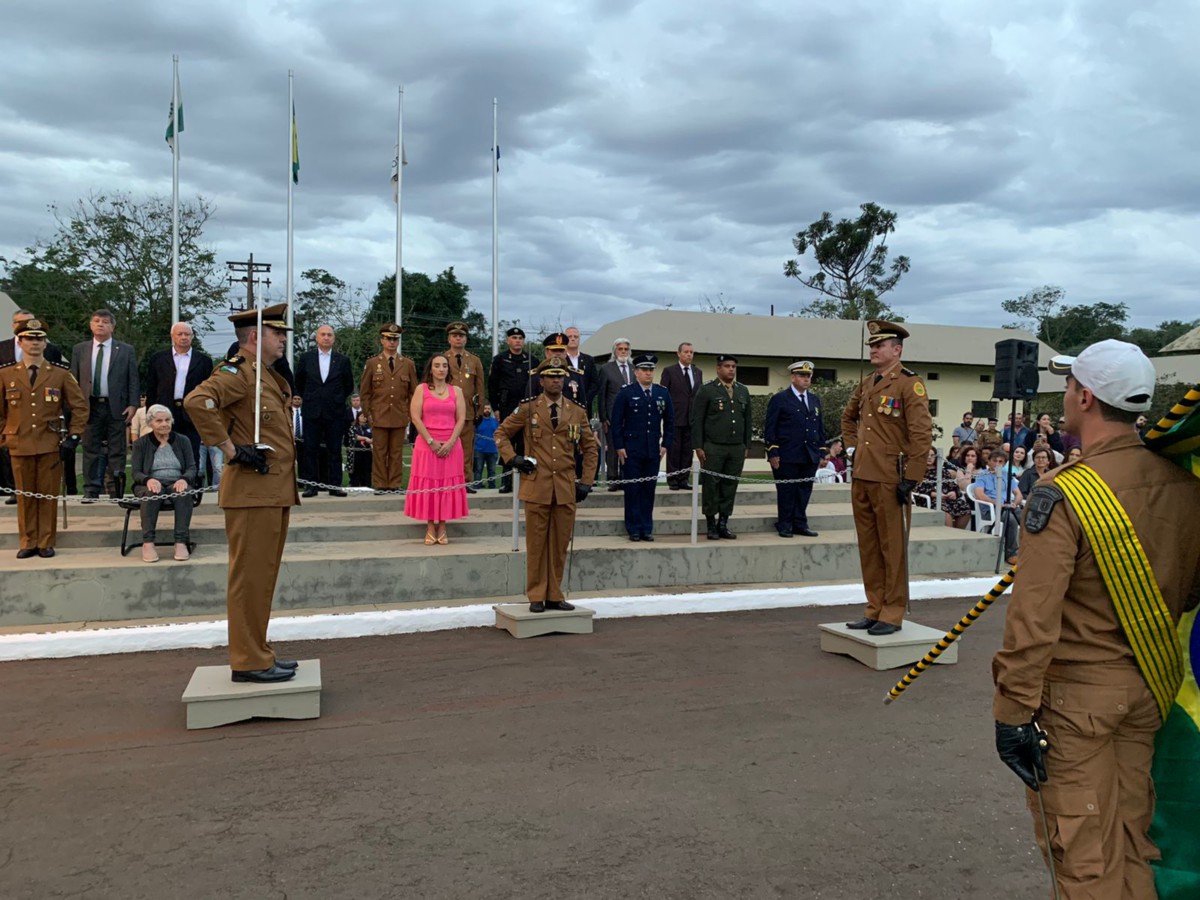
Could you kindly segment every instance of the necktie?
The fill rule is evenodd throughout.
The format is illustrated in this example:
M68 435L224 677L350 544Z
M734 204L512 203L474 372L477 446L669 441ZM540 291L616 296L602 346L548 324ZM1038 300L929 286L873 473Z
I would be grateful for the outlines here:
M689 387L693 387L692 374L691 376L690 366L683 368L688 381Z
M296 439L302 439L302 428L300 410L294 410L294 430Z
M98 347L97 351L93 376L91 396L96 397L101 397L101 383L103 370L104 352L104 345L102 342Z
M620 365L622 374L623 384L629 384L629 378L627 369L626 365L623 361Z
M36 380L38 366L30 366L29 372L30 378L30 386L32 387Z
M807 400L807 396L806 392L800 395L801 404L805 409L806 412L810 411L809 406Z
M644 392L646 398L648 401L651 397L651 391L647 388Z
M457 352L456 359L457 366L461 371L462 365L462 354Z
M395 357L388 357L389 370L394 373L395 367Z
M558 403L551 403L550 406L552 427L556 429L559 423L558 408Z

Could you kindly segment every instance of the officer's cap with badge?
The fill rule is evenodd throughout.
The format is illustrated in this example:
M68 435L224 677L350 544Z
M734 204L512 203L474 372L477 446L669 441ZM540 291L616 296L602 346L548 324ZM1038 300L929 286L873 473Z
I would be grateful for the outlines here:
M1088 346L1076 357L1057 355L1049 361L1048 371L1054 374L1073 377L1081 387L1090 390L1095 397L1108 405L1127 412L1147 412L1151 407L1156 378L1154 366L1138 346L1110 338Z
M901 342L910 337L909 333L902 325L884 320L869 320L867 324L868 337L865 342L868 346L887 340L897 340Z
M18 339L23 337L30 338L46 338L48 334L43 323L34 317L14 325L14 334Z
M727 362L732 362L737 365L738 361L738 358L731 354L718 354L716 357L717 366Z
M791 363L788 368L789 373L794 374L806 374L811 376L814 371L815 367L811 361L805 360Z
M262 308L262 327L268 327L285 332L294 330L287 324L288 303L281 303ZM258 309L250 309L233 313L228 318L235 328L256 327L258 320Z
M396 323L386 323L380 327L379 335L383 337L399 339L404 331L403 327Z
M511 337L518 336L524 339L526 337L525 332L520 328L515 326L510 328L506 332L506 337Z
M545 359L534 369L534 373L542 377L556 377L565 378L568 374L566 369L561 364L549 359Z
M548 351L553 350L567 350L569 345L569 340L566 334L561 332L557 332L548 335L544 338L543 343L544 348Z
M658 361L656 356L652 354L642 354L634 357L633 364L635 368L650 369L654 369Z
M469 333L469 329L466 323L461 321L455 321L446 326L446 331L447 335L460 334L467 336Z

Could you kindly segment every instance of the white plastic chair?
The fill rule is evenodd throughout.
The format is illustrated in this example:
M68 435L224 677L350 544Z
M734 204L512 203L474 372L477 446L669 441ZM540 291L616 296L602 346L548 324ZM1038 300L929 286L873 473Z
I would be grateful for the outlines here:
M986 534L996 534L999 522L996 513L996 509L990 501L977 499L972 493L971 497L974 507L974 530L979 533Z

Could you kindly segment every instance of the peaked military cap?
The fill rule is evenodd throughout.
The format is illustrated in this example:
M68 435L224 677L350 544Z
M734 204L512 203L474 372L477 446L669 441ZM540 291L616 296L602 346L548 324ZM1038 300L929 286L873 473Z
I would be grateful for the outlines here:
M731 354L718 354L716 357L716 363L719 365L728 362L738 363L738 358Z
M646 368L653 369L657 364L657 357L653 354L642 354L634 357L633 364L635 368Z
M788 367L789 373L812 374L815 367L811 361L805 360L794 362Z
M384 337L399 338L405 329L396 323L386 323L380 327L379 336Z
M469 329L465 322L459 321L448 324L445 330L448 335L458 333L465 335L469 335Z
M546 336L543 341L543 345L546 350L567 350L569 343L567 335L561 332L557 332Z
M23 322L17 323L14 327L14 334L18 337L47 337L44 323L34 317Z
M554 360L547 359L543 361L535 368L534 373L545 377L566 377L568 374L567 369Z
M910 337L909 332L901 325L883 320L869 320L867 324L868 337L865 342L868 346L885 340L894 339L902 341Z
M262 309L262 326L284 331L290 331L293 329L287 325L287 303L279 303ZM237 328L255 326L258 320L258 312L255 308L231 314L227 319Z

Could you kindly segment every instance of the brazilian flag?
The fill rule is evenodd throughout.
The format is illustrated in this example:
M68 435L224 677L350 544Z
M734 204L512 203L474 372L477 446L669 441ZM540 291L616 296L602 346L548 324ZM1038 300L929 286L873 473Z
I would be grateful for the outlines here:
M1197 611L1193 610L1182 617L1177 629L1184 660L1184 680L1174 704L1157 736L1152 772L1157 796L1156 808L1150 835L1162 852L1162 860L1155 865L1156 887L1160 900L1181 900L1200 897L1200 778L1197 774L1200 765L1200 630L1197 626ZM1153 450L1171 459L1200 478L1200 386L1196 386L1146 437L1146 443Z

